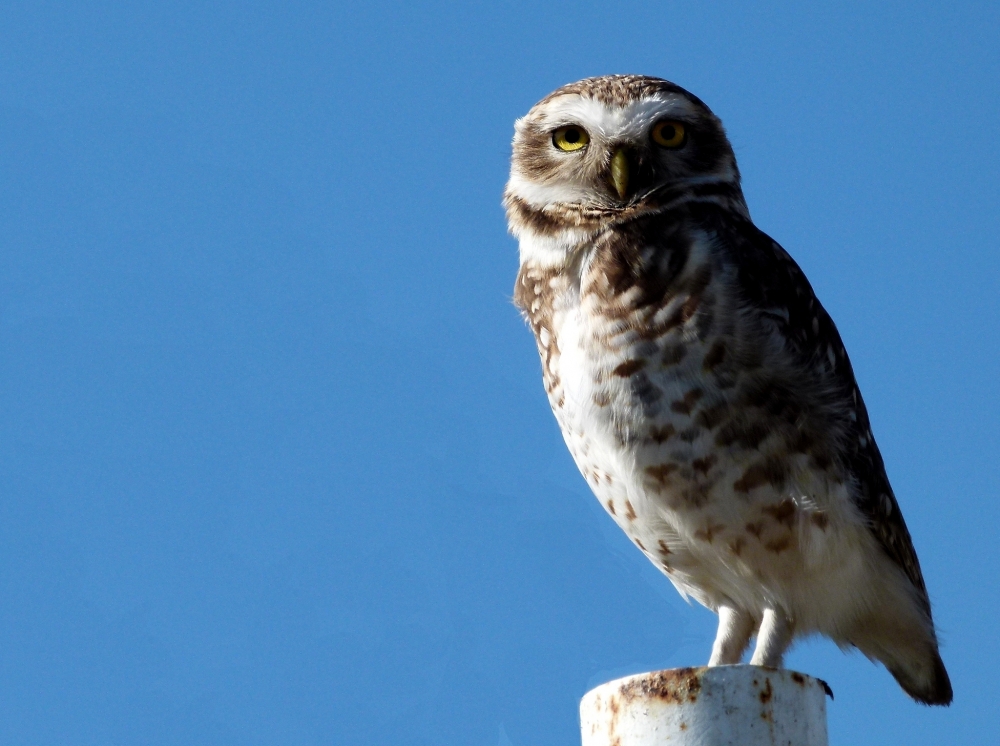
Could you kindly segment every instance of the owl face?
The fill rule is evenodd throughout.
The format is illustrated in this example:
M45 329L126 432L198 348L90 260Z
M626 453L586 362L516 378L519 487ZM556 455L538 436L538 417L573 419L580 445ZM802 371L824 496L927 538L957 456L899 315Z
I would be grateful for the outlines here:
M713 182L731 183L738 188L739 176L733 152L718 118L697 98L666 80L637 76L612 76L589 79L560 88L533 107L527 115L516 122L511 175L506 192L535 210L554 205L577 206L584 209L616 212L653 204L671 187Z

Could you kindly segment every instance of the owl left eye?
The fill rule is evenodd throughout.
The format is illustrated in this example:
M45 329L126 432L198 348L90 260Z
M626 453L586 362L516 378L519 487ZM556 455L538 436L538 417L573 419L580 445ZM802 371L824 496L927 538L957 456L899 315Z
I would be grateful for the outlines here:
M686 129L682 123L668 120L658 122L653 128L652 133L652 138L654 142L662 147L674 149L683 146L686 140Z
M589 141L589 135L581 128L574 125L564 127L560 128L553 132L552 139L554 145L560 150L569 152L579 150L585 147Z

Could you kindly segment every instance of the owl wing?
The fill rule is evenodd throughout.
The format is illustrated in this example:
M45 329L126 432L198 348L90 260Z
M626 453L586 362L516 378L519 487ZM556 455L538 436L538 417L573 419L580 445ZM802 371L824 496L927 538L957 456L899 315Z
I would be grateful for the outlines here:
M890 558L898 564L918 590L929 613L925 584L911 538L887 477L883 460L871 432L868 414L843 343L834 323L820 303L801 269L781 246L746 220L733 221L730 216L725 221L713 220L715 233L735 254L739 284L745 298L770 324L783 339L787 349L806 371L821 377L822 382L843 405L845 438L843 454L845 464L857 487L852 497L867 521L870 529Z

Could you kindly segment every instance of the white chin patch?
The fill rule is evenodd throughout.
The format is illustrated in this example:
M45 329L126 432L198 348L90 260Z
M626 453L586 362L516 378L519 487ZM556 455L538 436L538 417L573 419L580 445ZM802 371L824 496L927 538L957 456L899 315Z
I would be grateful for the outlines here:
M576 250L587 237L587 232L568 228L562 231L556 236L540 236L528 230L518 234L520 264L531 263L543 267L564 265L569 255Z
M526 180L523 175L515 171L511 173L507 187L508 191L525 202L532 207L540 209L552 204L561 203L588 203L601 201L601 195L597 194L590 188L565 184L556 184L548 185Z

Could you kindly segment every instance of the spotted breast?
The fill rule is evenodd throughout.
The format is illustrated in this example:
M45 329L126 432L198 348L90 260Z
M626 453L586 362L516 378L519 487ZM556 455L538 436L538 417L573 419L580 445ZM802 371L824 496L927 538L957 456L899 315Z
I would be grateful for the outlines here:
M843 490L844 475L830 455L838 434L824 407L803 405L802 384L779 343L768 340L769 322L756 316L740 293L738 265L712 234L709 222L689 208L613 226L579 248L567 266L546 268L527 263L521 269L515 296L536 334L548 396L573 458L609 513L643 552L667 573L679 588L714 609L726 598L744 596L747 576L764 575L758 582L777 581L786 566L813 565L829 553L828 522L862 522L830 502L829 491ZM795 502L784 488L794 483L804 499Z

